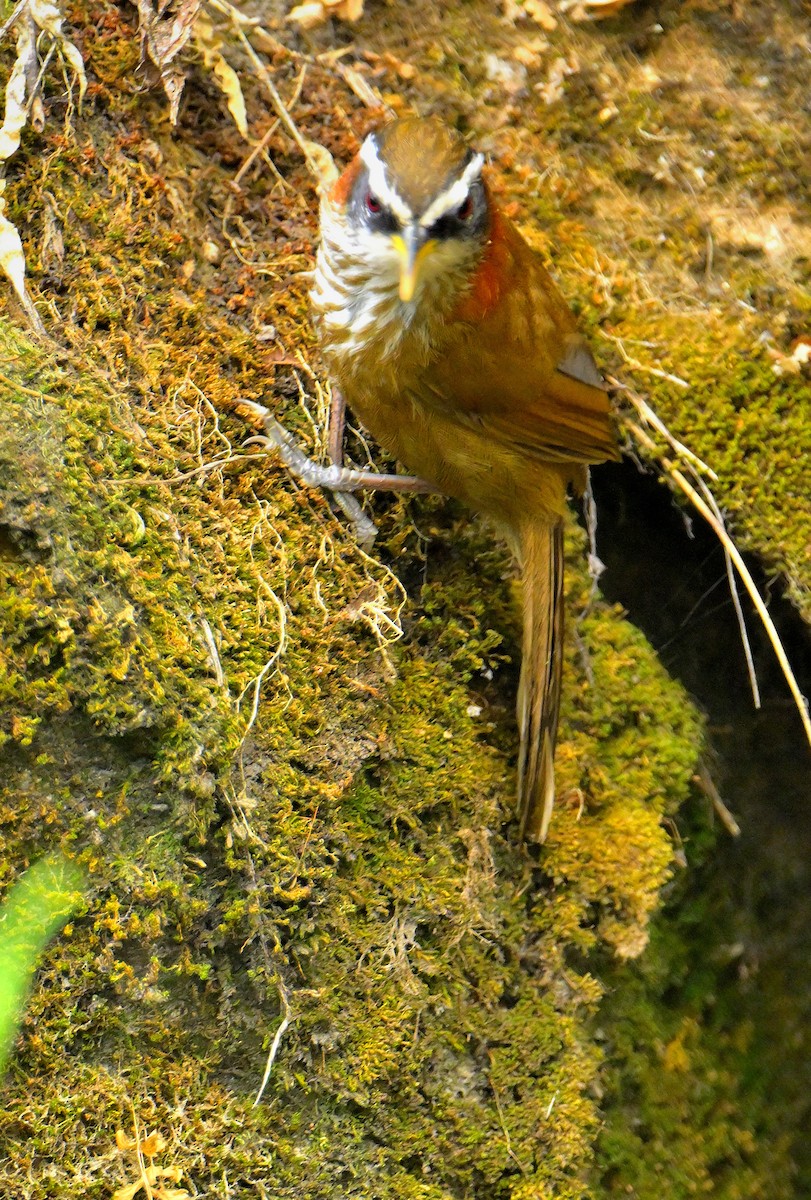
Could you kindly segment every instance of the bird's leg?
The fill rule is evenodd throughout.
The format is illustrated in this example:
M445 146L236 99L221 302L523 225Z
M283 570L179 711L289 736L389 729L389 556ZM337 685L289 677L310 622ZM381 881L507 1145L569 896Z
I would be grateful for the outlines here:
M239 403L249 408L263 420L264 436L247 440L245 444L254 444L258 441L273 446L288 469L307 486L326 488L331 491L344 493L367 489L400 492L428 493L436 490L431 484L417 477L346 468L335 462L327 466L316 463L303 452L294 439L263 405L243 399Z
M336 387L332 388L328 432L328 451L331 462L337 465L343 465L343 446L345 429L346 407L342 391Z
M248 400L240 401L261 419L264 427L264 436L248 439L245 445L259 442L274 447L288 470L306 486L325 488L333 492L336 501L356 528L359 542L365 547L370 546L376 535L376 528L351 492L368 489L402 492L424 493L434 491L432 485L416 477L386 474L347 468L342 465L342 437L344 421L344 403L342 397L334 395L331 407L328 447L332 463L327 466L315 462L305 454L294 439L264 406Z
M333 491L333 496L336 503L353 526L357 540L362 549L370 551L378 532L376 526L355 496L350 493ZM333 465L343 468L343 452L346 416L346 407L344 397L340 389L333 387L331 395L330 410L328 420L328 430L327 447L330 460Z

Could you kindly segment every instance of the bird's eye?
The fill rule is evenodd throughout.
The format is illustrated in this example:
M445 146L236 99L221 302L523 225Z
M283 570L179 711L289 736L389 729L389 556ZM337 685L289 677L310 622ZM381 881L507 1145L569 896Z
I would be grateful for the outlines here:
M473 215L473 199L469 194L458 209L456 215L459 220L466 221Z
M370 214L377 215L382 211L382 206L379 200L373 193L369 192L366 196L365 202L367 210Z

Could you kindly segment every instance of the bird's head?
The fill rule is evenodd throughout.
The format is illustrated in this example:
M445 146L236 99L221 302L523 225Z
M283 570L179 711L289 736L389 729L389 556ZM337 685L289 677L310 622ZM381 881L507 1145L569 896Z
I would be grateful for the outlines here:
M430 286L454 279L463 280L479 260L487 243L490 224L488 194L482 178L483 156L471 150L460 135L436 118L405 118L368 135L359 152L333 190L333 201L342 207L342 224L351 236L353 258L363 260L377 287L391 287L405 306L415 305Z

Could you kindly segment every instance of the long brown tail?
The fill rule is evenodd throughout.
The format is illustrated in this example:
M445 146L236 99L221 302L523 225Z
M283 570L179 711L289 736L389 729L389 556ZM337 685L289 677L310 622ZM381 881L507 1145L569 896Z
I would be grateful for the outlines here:
M554 757L561 691L564 610L563 593L564 553L562 520L546 524L528 524L521 529L520 542L523 583L523 614L524 636L517 709L520 743L518 771L518 806L521 834L527 840L543 842L547 835L555 796Z

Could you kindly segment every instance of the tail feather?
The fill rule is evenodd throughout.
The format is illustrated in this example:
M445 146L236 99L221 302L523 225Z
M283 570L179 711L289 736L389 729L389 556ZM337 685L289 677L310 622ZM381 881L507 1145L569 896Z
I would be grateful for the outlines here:
M523 581L524 631L522 662L517 707L520 742L518 773L518 805L521 833L527 840L543 842L547 835L555 796L554 758L561 690L564 609L563 596L564 547L562 520L549 523L528 525L521 530L520 543Z

